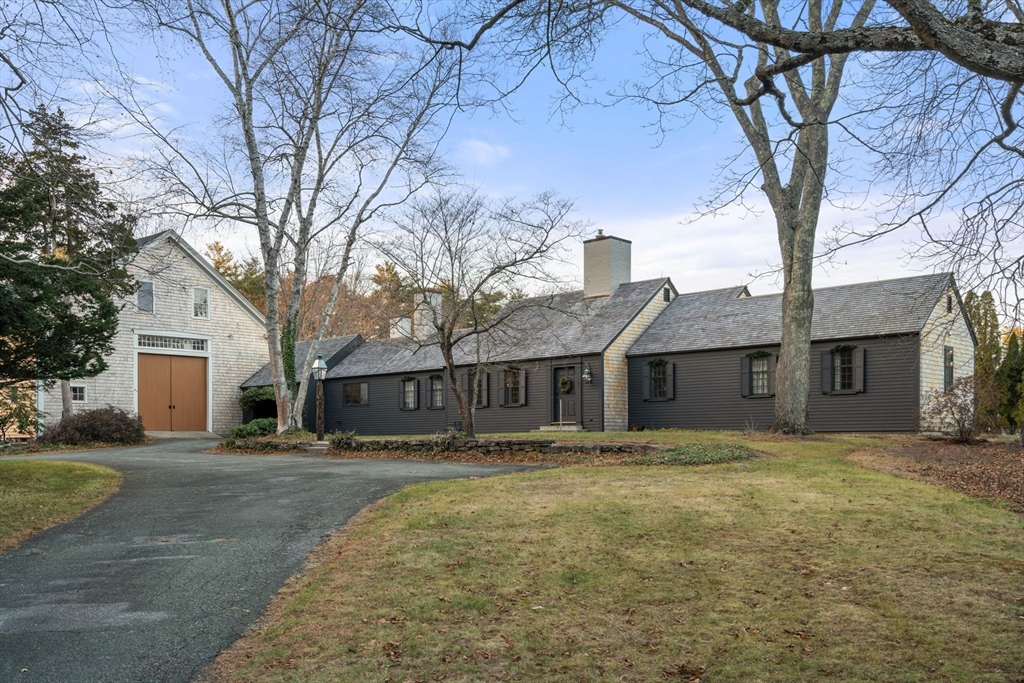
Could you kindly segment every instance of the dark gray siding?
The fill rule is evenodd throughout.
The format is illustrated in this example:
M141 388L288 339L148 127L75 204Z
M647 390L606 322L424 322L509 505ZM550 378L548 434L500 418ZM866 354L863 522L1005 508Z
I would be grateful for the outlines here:
M753 350L763 349L778 354L778 346L760 347L629 358L629 423L652 428L714 429L767 429L773 421L774 398L745 398L740 395L740 359ZM811 428L817 431L911 431L917 428L918 398L918 342L916 334L909 336L842 340L865 350L865 390L862 394L826 395L821 392L820 353L841 342L831 341L812 344L810 373L809 420ZM657 357L675 364L675 400L662 402L643 401L641 384L643 365Z
M433 372L330 379L325 382L325 426L328 431L354 430L361 435L430 434L461 421L453 392L446 377L446 405L444 410L427 410L427 379ZM553 368L571 365L577 366L577 377L581 377L584 364L589 362L593 378L592 384L582 384L580 412L586 429L600 430L602 422L601 358L597 355L567 359L550 359L515 363L526 372L526 405L507 407L499 405L500 368L490 368L488 406L476 409L476 428L479 433L532 431L551 423L553 411ZM412 411L399 410L400 380L408 375L420 379L420 408ZM344 383L368 382L369 404L360 406L344 406L342 402ZM459 369L459 377L465 370Z

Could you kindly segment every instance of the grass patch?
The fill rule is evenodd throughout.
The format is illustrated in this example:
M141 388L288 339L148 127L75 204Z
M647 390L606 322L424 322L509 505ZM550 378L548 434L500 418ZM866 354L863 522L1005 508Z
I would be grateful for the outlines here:
M624 460L624 465L642 465L646 466L667 465L702 465L717 464L745 460L755 457L757 453L747 445L738 443L721 443L717 444L701 443L693 443L654 453L629 457Z
M656 467L568 468L479 480L417 485L386 499L320 548L318 561L277 596L262 627L249 633L218 660L208 679L235 681L578 680L656 681L935 680L1016 681L1024 669L1024 517L950 491L859 467L840 456L864 445L860 438L831 438L814 441L747 440L734 435L730 441L779 455L704 468Z
M0 461L0 551L15 548L23 540L40 531L73 518L102 501L115 491L122 478L112 469L94 464L53 461Z

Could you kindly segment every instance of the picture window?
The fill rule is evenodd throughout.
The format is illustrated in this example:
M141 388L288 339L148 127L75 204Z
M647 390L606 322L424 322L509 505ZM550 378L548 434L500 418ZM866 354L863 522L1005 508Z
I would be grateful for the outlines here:
M347 406L364 405L368 404L368 383L352 383L343 385L343 404Z

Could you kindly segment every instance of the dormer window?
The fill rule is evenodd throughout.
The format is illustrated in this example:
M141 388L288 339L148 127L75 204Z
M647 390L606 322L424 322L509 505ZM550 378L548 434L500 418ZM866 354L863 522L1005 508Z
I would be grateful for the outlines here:
M202 287L193 287L193 318L209 319L209 297L210 293L208 288Z

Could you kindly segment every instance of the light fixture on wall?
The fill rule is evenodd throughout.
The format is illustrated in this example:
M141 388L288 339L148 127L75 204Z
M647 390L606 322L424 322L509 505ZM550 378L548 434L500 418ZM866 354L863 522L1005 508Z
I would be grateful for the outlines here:
M584 383L590 384L592 381L592 373L590 363L586 363L584 367L582 374L582 378Z

